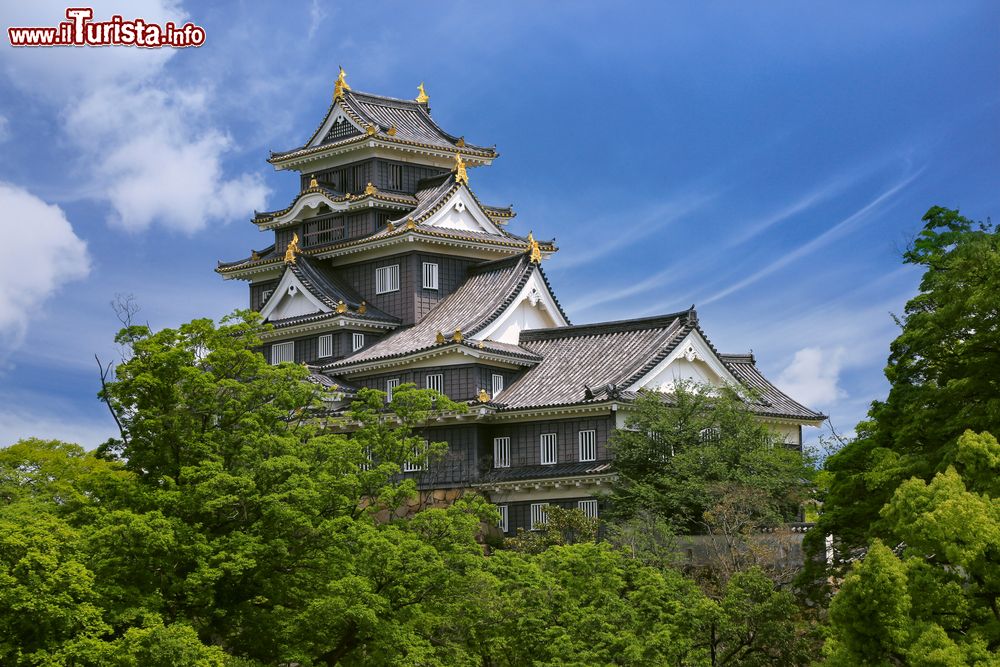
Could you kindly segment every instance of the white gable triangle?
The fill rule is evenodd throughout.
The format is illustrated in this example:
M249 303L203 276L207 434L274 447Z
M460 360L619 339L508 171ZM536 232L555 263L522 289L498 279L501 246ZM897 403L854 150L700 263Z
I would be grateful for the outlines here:
M328 115L320 129L309 143L307 147L312 147L320 145L335 124L349 123L355 130L361 133L365 133L365 128L359 127L344 111L337 103Z
M439 209L420 224L424 226L438 227L466 231L486 233L497 235L503 234L482 209L466 187L461 186L447 199L443 203Z
M678 383L691 382L719 387L725 384L738 384L737 379L732 375L698 331L693 329L666 358L627 389L634 391L642 388L667 392L673 392Z
M259 312L264 320L279 320L298 316L330 312L332 309L324 304L304 287L291 269L286 269L285 273L272 294Z
M505 309L498 318L485 328L470 337L475 340L489 339L494 341L513 344L518 344L521 331L533 329L559 327L568 325L539 271L532 272L526 283L515 299Z

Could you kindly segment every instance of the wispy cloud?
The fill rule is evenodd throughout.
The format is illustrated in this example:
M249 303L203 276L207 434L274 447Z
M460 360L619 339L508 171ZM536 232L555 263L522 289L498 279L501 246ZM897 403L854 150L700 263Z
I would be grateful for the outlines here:
M328 15L324 8L318 0L312 0L309 9L309 25L307 35L307 40L312 40L323 22Z
M819 236L784 254L778 259L747 277L701 300L699 305L707 305L745 288L792 263L827 245L849 231L875 211L920 175L922 169L898 182L861 208L839 222Z

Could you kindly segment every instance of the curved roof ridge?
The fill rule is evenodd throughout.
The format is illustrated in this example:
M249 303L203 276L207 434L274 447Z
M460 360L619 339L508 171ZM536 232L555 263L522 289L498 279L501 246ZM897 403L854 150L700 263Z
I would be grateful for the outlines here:
M627 331L633 331L667 326L672 322L686 317L692 311L686 310L673 313L658 315L649 317L581 324L559 327L526 330L521 333L522 338L526 340L541 340L577 336L595 335Z

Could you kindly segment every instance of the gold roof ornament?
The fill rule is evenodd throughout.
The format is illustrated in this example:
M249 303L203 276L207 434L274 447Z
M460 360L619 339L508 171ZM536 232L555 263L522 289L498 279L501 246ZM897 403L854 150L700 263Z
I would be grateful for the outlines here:
M255 261L260 259L260 254L255 250L251 250L251 261Z
M388 232L392 232L395 230L395 226L391 220L387 221L387 230Z
M468 178L466 168L466 166L459 153L455 153L455 165L454 169L456 183L462 183L468 186Z
M342 99L345 91L351 90L351 88L346 81L346 73L341 65L339 69L339 74L335 83L334 100Z
M390 136L395 136L397 132L397 130L394 124L393 124L386 130L386 134Z
M484 349L485 346L484 341L480 340L478 343L477 347L480 349Z
M287 264L296 264L296 256L301 253L301 251L298 244L299 238L297 233L293 233L292 239L288 245L284 257L284 262Z
M362 301L359 306L357 310L358 314L365 314L367 309L366 301Z
M406 220L405 226L407 230L412 230L416 228L416 224L412 217L411 217Z
M421 82L418 87L419 94L415 99L416 102L422 104L427 104L429 100L429 96L425 93L424 84L425 83Z
M461 343L464 339L461 329L456 328L452 337L453 342Z
M527 254L529 254L529 261L539 265L542 259L540 248L538 243L534 238L532 232L529 232L528 239L529 247L528 245Z
M342 299L337 302L336 308L336 313L342 314L347 312L347 305Z
M486 403L490 401L490 396L488 392L484 389L480 389L477 397L479 402Z
M464 136L460 137L459 137L455 144L457 147L462 148L466 146L466 142L465 141Z
M446 340L442 332L438 331L436 335L435 340L436 344L443 344L447 341Z
M316 174L312 174L308 184L309 189L310 188L317 188L319 187L317 179L315 175Z
M368 125L366 128L366 133L370 136L375 135L377 131L377 128L373 125Z
M369 181L365 187L364 194L369 196L377 194L378 192L377 188Z

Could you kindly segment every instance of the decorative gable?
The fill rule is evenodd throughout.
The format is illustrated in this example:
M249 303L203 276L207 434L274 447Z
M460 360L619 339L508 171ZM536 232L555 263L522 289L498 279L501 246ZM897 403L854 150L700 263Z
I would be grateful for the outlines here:
M422 226L437 227L472 232L500 235L504 234L481 207L468 189L464 186L458 188L451 196L444 201L440 208L421 223Z
M546 283L537 269L530 276L521 291L492 323L471 337L475 340L488 340L518 345L521 332L526 330L559 327L568 325Z
M678 383L691 382L719 387L725 384L738 384L738 380L728 370L707 342L697 330L692 330L677 346L671 353L651 370L627 389L634 391L640 389L656 390L668 393L673 392Z
M262 308L260 313L263 319L272 321L313 314L331 312L331 308L324 304L304 287L299 279L290 269L286 269L281 280L268 300Z
M321 126L307 146L311 147L334 142L354 136L362 135L365 131L356 125L343 110L339 104L335 104Z

